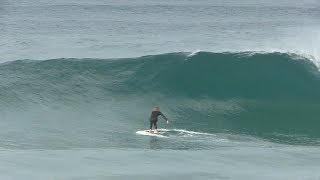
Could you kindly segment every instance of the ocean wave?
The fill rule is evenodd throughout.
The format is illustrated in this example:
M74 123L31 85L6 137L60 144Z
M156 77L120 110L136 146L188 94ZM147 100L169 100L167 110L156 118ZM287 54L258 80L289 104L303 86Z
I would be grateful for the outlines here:
M88 104L93 107L97 104L107 104L111 107L128 107L129 101L136 101L140 104L148 104L155 99L159 104L167 104L166 109L179 129L187 129L190 136L194 132L210 133L215 132L250 133L249 134L281 141L292 136L277 136L273 134L302 134L312 138L320 136L320 127L318 119L320 115L320 83L318 67L306 57L288 53L242 52L233 53L229 52L222 53L204 52L200 51L192 54L183 52L144 56L135 58L111 59L56 59L40 61L24 60L4 63L0 65L0 107L16 109L22 106L39 105L47 107L64 105L72 107L82 103ZM125 114L125 110L120 111Z
M28 60L5 63L0 66L0 70L2 78L1 88L17 92L16 96L24 96L18 92L23 89L23 93L28 93L39 92L38 95L45 93L44 98L56 93L69 95L76 94L81 95L92 94L91 90L102 92L111 91L115 93L135 93L158 92L179 96L186 96L224 98L230 98L234 97L259 99L266 98L292 98L318 100L320 97L319 71L315 65L305 57L294 54L250 52L232 53L223 53L197 52L190 56L185 53L175 53L147 56L135 58L100 60L102 59L57 59L41 61L32 61ZM8 96L4 94L1 96Z

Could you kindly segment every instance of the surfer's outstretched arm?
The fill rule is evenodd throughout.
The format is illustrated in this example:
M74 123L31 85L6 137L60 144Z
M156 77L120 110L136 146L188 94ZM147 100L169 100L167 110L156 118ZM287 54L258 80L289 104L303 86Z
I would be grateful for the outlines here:
M168 119L164 114L160 112L160 114L166 121L168 124Z

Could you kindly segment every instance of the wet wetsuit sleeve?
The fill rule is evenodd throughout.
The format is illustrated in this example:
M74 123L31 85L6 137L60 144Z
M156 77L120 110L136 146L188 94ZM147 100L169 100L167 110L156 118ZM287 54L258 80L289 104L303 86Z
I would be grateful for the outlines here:
M160 115L167 121L166 115L165 117L160 111Z

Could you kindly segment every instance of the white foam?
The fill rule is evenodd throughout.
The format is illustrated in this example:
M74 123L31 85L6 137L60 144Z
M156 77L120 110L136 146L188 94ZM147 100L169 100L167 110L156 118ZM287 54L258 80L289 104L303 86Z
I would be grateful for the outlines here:
M212 135L214 134L200 132L192 131L190 131L182 129L173 129L173 131L180 132L188 134L204 135Z
M200 52L201 52L199 49L189 54L188 57L191 57L198 54Z
M158 129L159 131L160 132L156 134L154 133L150 133L145 130L141 130L136 132L136 134L143 135L153 136L162 137L168 137L163 135L163 134L169 132L178 132L184 134L183 136L185 137L189 137L195 135L212 135L214 134L200 132L184 130L185 129Z
M205 138L206 141L212 141L222 143L230 142L228 139L228 138L215 134L201 132L191 131L183 129L158 129L159 131L159 133L157 134L146 132L146 130L141 130L136 132L136 134L148 136L151 136L165 138L187 138L198 137Z
M136 134L150 136L163 137L167 137L165 136L164 136L159 133L158 134L154 133L146 132L146 130L139 130L141 131L137 131Z
M206 136L210 135L214 135L213 134L201 132L191 131L183 129L158 129L160 133L158 134L157 134L146 132L146 130L141 131L137 131L137 134L146 134L159 135L163 134L167 132L177 132L182 133L186 135L208 135Z

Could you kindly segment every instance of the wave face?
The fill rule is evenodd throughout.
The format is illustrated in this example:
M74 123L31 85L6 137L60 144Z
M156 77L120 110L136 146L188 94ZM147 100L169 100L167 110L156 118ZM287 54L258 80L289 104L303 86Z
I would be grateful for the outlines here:
M128 123L133 125L148 115L151 107L156 104L161 106L163 110L172 120L171 126L203 132L219 132L242 133L253 135L275 141L298 144L319 144L320 132L320 82L318 69L310 60L295 54L247 52L233 53L221 53L199 52L190 56L186 53L174 53L122 59L56 59L40 61L24 60L5 63L0 66L0 107L4 110L11 110L18 113L31 106L42 107L46 109L69 108L76 114L84 110L79 106L88 108L88 116L99 105L112 109L116 107L112 114L114 120L123 116L131 117ZM117 128L113 124L107 128ZM97 118L92 115L91 119Z

